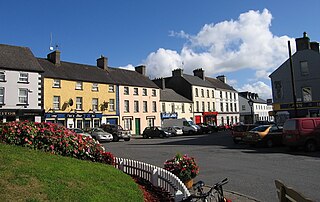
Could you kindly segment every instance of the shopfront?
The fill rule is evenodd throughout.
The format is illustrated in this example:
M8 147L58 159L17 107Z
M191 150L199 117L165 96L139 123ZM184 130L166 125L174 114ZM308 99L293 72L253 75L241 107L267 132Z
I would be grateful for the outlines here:
M218 112L203 112L203 123L212 125L217 125L217 118Z
M160 114L161 118L161 120L168 119L177 119L178 115L177 112L173 112L175 113L162 113Z
M60 125L64 126L68 128L79 128L83 129L88 128L98 127L101 125L102 113L77 113L74 112L70 113L46 113L45 116L45 121L48 122L56 123Z
M44 111L40 109L0 109L0 121L2 122L19 121L27 120L37 122L41 122L41 118L43 117Z

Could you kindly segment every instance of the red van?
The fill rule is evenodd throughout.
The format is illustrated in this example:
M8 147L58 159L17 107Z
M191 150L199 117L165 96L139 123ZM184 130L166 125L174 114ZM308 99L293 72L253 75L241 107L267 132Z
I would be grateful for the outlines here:
M308 118L295 118L286 120L283 127L283 143L288 146L292 149L296 149L297 147L302 146L304 147L306 151L311 152L316 150L320 145L320 117L312 117Z

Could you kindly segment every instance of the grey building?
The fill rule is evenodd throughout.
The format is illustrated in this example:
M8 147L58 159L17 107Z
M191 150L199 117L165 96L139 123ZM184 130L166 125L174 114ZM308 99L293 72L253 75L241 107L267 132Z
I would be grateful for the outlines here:
M293 89L290 71L290 60L288 59L273 72L270 76L272 84L273 104L274 115L287 114L291 117L299 117L320 116L320 90L319 86L320 80L320 64L319 43L315 42L310 42L310 40L306 33L304 33L302 38L296 38L296 52L292 55L293 81L295 85L295 89ZM296 91L296 108L294 105L293 91Z
M13 46L0 44L0 122L6 122L18 120L27 120L41 122L41 118L43 115L41 95L42 97L41 81L41 77L40 73L44 71L28 47Z

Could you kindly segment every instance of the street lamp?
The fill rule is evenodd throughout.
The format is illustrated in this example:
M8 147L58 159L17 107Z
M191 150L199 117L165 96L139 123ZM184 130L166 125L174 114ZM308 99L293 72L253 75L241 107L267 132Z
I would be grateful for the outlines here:
M252 125L254 123L254 119L253 110L253 103L254 103L252 99L250 98L248 101L248 103L251 109L251 115Z

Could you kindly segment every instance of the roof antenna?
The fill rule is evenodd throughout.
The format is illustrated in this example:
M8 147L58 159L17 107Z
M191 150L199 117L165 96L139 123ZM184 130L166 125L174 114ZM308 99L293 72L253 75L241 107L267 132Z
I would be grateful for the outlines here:
M50 43L49 50L52 51L54 50L54 47L52 45L52 33L50 33Z

